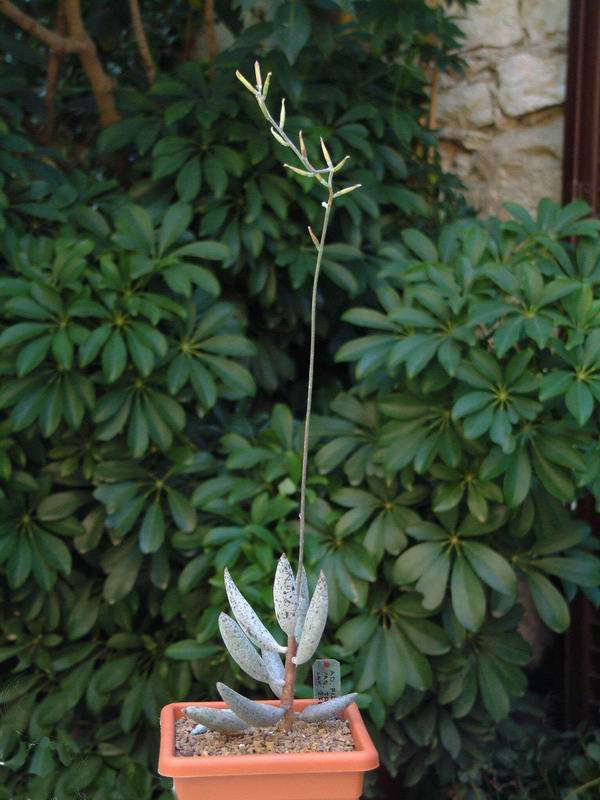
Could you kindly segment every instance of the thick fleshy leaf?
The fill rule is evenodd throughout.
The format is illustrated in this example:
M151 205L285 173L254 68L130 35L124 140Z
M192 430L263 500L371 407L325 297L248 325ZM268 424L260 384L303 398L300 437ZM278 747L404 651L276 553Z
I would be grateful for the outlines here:
M281 653L287 652L287 647L279 645L272 635L261 622L257 615L236 586L227 569L225 569L224 575L226 592L233 613L238 623L244 632L252 642L262 649L270 650Z
M185 715L194 721L199 723L207 728L221 733L230 734L238 734L248 730L249 725L238 717L234 712L229 709L217 709L208 707L196 706L198 707L191 706L183 709Z
M201 735L207 732L208 732L209 729L205 726L201 724L197 724L193 729L192 728L191 735Z
M355 701L358 693L351 693L320 703L311 704L298 714L297 719L307 722L319 722L334 718L344 711L350 705Z
M222 698L229 706L235 715L251 726L256 727L269 727L275 725L285 715L285 709L279 706L274 706L253 701L236 692L222 683L218 681L217 689Z
M273 590L274 607L278 622L283 631L290 636L294 634L295 627L297 603L296 592L296 584L293 571L285 554L282 554L278 563L275 576Z
M229 653L236 663L250 676L261 682L268 682L269 678L261 657L251 642L236 621L224 613L220 613L218 622L221 635Z
M325 575L321 572L305 618L304 624L296 655L292 660L298 665L302 664L309 660L318 647L327 620L328 608L328 593Z
M279 654L266 650L262 650L262 659L264 668L267 674L269 686L273 692L277 697L281 697L284 684L285 671L283 663Z

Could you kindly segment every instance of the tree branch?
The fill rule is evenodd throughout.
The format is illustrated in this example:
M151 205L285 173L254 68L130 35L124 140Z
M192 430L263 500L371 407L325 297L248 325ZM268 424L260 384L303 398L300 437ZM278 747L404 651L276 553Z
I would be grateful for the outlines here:
M56 53L77 53L81 51L82 46L82 42L76 40L71 37L66 37L42 25L29 15L22 11L9 0L0 0L0 12L16 24L24 31L48 46Z
M86 30L82 20L79 0L62 0L68 36L63 36L39 23L8 0L0 0L0 12L20 27L24 31L48 46L57 54L72 53L78 54L83 68L91 84L99 114L101 125L106 127L120 120L120 116L113 98L114 81L105 71L98 57L96 46Z
M129 0L131 18L134 35L147 78L150 85L154 83L156 76L156 66L153 59L145 31L140 9L139 0Z
M106 128L121 119L113 97L114 81L105 71L98 57L96 46L85 27L82 18L79 0L64 0L64 6L69 36L80 43L80 49L77 51L83 68L90 82L95 99L99 114L101 125Z
M205 34L208 56L209 60L212 61L218 54L218 49L215 28L215 19L214 0L205 0L205 14L204 18L205 24Z

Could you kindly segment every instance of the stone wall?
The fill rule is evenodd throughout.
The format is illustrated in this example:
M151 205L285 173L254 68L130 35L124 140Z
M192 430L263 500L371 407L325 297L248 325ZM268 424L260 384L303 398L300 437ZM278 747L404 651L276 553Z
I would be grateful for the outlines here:
M560 200L563 133L563 108L566 79L567 26L569 0L480 0L479 4L468 8L456 21L465 33L463 56L468 65L465 76L443 76L440 81L437 127L441 129L442 153L445 168L458 175L466 186L467 199L482 215L499 214L503 202L511 200L534 211L540 198L547 196Z

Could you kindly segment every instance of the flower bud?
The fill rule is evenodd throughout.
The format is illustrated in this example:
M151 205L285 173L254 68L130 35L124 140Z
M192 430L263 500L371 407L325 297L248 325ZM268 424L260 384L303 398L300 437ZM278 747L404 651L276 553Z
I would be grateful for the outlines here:
M274 128L271 128L271 132L276 141L282 145L282 146L287 147L289 146L285 140L277 133Z
M257 61L256 60L254 65L255 71L256 83L258 90L262 89L262 77L259 62Z
M342 169L351 156L347 155L334 167L333 172L337 172Z
M265 80L262 92L263 96L263 98L266 98L268 93L271 77L272 73L270 72L269 71Z
M282 165L295 173L306 177L314 177L313 173L309 172L310 171L303 170L294 166L287 164Z
M317 250L319 249L320 245L320 243L318 239L312 230L310 226L308 226L308 228L309 234L314 245Z
M321 136L320 140L322 152L326 162L329 167L333 166L332 162L331 157L325 144L322 137Z
M238 71L235 72L236 76L245 87L255 95L257 94L256 90L244 76Z
M361 187L361 183L356 185L350 186L336 192L333 196L335 198L348 194Z
M307 158L307 152L303 136L302 131L299 131L299 142L301 155L305 158Z

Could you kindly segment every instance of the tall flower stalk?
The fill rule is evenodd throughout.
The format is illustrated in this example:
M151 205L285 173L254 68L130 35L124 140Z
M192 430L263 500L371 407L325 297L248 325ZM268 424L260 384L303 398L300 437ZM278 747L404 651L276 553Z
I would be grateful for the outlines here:
M309 362L307 386L306 410L303 441L300 498L298 564L296 576L296 607L300 608L304 569L303 565L304 555L306 496L310 426L313 394L318 284L328 228L335 199L359 188L360 183L334 191L334 175L348 162L349 156L334 164L324 141L320 139L321 152L327 166L319 168L314 167L309 158L301 130L297 146L285 131L286 109L282 98L279 121L275 120L266 104L271 77L270 71L263 82L259 63L255 62L255 85L252 85L238 70L235 75L254 96L261 112L271 126L271 133L279 144L291 150L303 167L284 164L286 168L299 175L315 179L326 189L327 199L323 202L324 214L321 234L318 238L309 225L308 232L317 252L311 299ZM289 635L285 664L284 684L280 704L285 710L284 724L288 729L293 723L293 705L297 667L295 661L298 644L295 633Z

